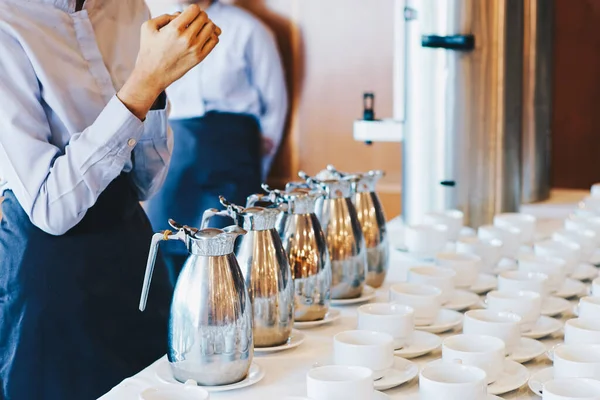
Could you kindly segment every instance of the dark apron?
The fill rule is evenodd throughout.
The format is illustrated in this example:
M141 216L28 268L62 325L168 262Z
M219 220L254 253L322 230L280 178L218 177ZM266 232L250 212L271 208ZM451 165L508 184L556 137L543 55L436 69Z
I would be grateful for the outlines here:
M171 218L182 224L200 227L203 212L209 208L222 209L218 195L224 196L228 201L245 206L247 196L261 191L261 136L257 120L249 115L214 112L209 112L204 117L170 121L175 141L169 171L164 185L158 194L149 202L147 211L153 226L157 231L169 228L167 220ZM187 253L183 243L169 242L161 245L170 275L171 281L175 282ZM232 223L229 218L212 218L210 227L223 227Z
M124 379L137 373L165 354L167 345L167 328L171 289L162 263L156 266L147 310L143 313L137 310L152 230L127 175L123 174L110 184L78 225L61 236L52 236L33 226L12 192L7 192L2 206L3 218L0 224L0 398L8 400L66 399L85 400L98 398Z

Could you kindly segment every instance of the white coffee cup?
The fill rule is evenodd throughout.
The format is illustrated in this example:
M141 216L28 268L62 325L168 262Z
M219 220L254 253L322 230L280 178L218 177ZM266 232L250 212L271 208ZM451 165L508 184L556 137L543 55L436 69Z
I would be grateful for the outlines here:
M579 231L592 230L596 235L596 244L600 246L600 217L597 216L593 217L585 217L580 215L572 214L566 220L565 218L564 227L565 229L571 231Z
M600 318L600 297L587 296L580 299L578 306L579 311L578 314L580 318Z
M496 337L482 335L460 334L445 339L442 344L442 360L447 363L458 363L473 366L480 368L486 372L487 380L488 384L496 381L504 369L504 364L506 351L504 342Z
M407 226L404 231L404 244L409 252L418 257L431 258L437 253L444 249L448 241L448 227L444 225L431 225L422 224Z
M590 194L591 196L596 198L600 198L600 183L596 183L592 185L590 189Z
M600 345L590 344L564 344L554 348L553 362L555 378L587 378L600 379Z
M562 286L566 277L566 261L562 259L554 257L549 257L532 254L520 256L518 260L518 269L522 271L531 272L538 272L546 274L549 279L548 283L550 292L557 292Z
M517 258L521 244L521 230L515 227L507 227L503 228L492 225L484 225L478 228L478 237L484 240L491 240L496 239L502 241L502 255L511 258Z
M562 229L553 233L552 239L555 240L567 243L574 243L581 246L581 261L586 262L591 259L597 247L597 236L595 232L589 229L571 231L566 229Z
M411 283L429 285L439 288L442 292L442 299L441 297L442 304L448 303L450 301L455 290L455 286L454 282L456 277L456 272L450 269L433 266L417 266L413 267L410 267L408 271L408 282Z
M581 200L578 205L578 208L581 209L588 211L597 215L600 213L600 198L595 197L591 196L587 196Z
M391 335L394 339L393 348L398 349L409 344L414 330L414 309L409 306L401 304L385 303L370 303L362 306L358 308L358 330L363 330L381 332Z
M504 271L498 275L498 291L531 291L539 293L543 297L547 297L550 291L548 275L538 272L530 272L519 270L515 271Z
M359 399L372 399L374 391L373 379L371 370L365 367L353 366L330 365L313 368L307 373L307 395L312 400L336 400Z
M415 325L422 326L432 324L435 320L440 312L441 306L442 291L438 288L434 286L408 283L399 283L391 286L390 291L390 302L410 306L414 311L414 317Z
M482 261L479 256L471 254L446 252L436 254L436 264L441 267L445 268L449 268L456 272L456 275L454 281L455 286L461 288L470 288L477 280L479 272L481 268Z
M542 241L534 243L534 253L539 255L564 259L566 263L566 271L567 275L570 275L581 260L581 246L572 242L564 242L552 239Z
M502 228L513 227L519 228L521 232L520 239L521 243L529 243L533 242L536 228L536 219L533 215L522 213L503 213L495 216L493 220L494 225Z
M495 311L513 312L522 318L521 325L521 332L529 332L536 324L541 314L541 297L539 293L528 291L492 291L487 294L486 301L488 309Z
M424 366L419 375L419 395L421 400L481 400L486 399L487 393L486 372L479 368L471 366L448 363L435 363Z
M357 366L366 367L371 369L375 380L381 378L390 367L392 367L394 360L394 354L393 337L388 334L379 332L359 330L345 331L334 336L334 362L336 365Z
M543 388L542 400L600 400L600 381L588 378L565 378L563 379L555 379L548 382L544 383Z
M483 335L496 337L502 340L505 344L506 351L507 355L512 354L517 348L519 344L521 336L521 330L520 326L522 318L516 314L508 312L501 312L489 310L471 310L464 313L463 330L463 334L478 335Z
M455 241L458 239L460 231L463 226L464 218L464 213L458 210L446 210L439 212L432 212L426 213L423 217L423 224L430 225L443 225L447 226L448 230L448 241Z
M566 321L564 329L564 344L600 344L600 319L596 318L591 319L589 318L575 318Z
M461 237L456 243L456 252L459 253L473 254L479 256L482 261L482 266L481 268L483 272L492 273L502 257L502 243L499 239L483 240L477 237Z
M592 282L591 289L591 295L594 296L600 296L600 276L599 278L595 278Z

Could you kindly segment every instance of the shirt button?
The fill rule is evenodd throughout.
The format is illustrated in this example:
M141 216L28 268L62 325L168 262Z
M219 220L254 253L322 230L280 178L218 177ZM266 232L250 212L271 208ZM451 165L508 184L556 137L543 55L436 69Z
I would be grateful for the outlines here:
M136 145L137 141L135 139L131 138L127 141L128 146L133 147Z

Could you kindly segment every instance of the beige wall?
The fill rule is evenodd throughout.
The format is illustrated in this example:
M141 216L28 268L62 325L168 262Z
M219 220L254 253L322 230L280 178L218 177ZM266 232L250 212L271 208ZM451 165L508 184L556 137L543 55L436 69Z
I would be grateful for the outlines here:
M367 145L354 141L352 137L353 120L362 116L362 94L366 91L374 91L376 96L375 107L377 117L388 117L392 116L393 12L393 0L366 1L362 0L227 0L251 11L270 27L276 35L286 70L292 106L286 138L270 178L271 183L278 186L294 178L300 168L312 175L331 162L340 170L358 171L372 169L384 169L388 174L378 188L389 218L398 214L400 209L400 174L401 170L400 145L391 143ZM149 3L162 3L166 0L153 0Z

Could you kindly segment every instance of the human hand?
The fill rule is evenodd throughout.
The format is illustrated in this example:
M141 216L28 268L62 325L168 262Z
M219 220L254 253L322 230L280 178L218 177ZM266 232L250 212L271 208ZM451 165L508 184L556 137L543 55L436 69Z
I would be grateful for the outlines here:
M172 83L180 78L191 69L205 59L218 43L221 31L197 5L190 5L184 12L172 15L166 14L150 20L144 23L141 29L140 48L133 73L118 94L122 102L137 116L143 119L157 97Z

